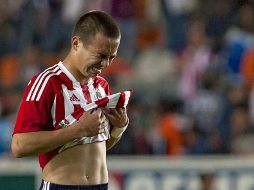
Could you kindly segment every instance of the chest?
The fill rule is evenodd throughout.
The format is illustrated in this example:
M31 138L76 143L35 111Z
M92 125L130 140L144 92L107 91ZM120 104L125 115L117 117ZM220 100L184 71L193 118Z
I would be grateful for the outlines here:
M64 84L61 84L61 86L57 93L56 93L54 101L52 106L51 113L54 125L57 125L59 121L60 121L80 108L103 97L107 96L106 95L104 88L100 85L94 86L93 84L80 86L82 85L78 84L74 84L70 87Z

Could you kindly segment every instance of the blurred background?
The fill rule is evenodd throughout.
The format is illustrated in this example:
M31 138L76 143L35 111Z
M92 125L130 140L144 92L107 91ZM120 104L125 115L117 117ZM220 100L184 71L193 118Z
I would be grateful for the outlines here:
M128 110L130 125L119 143L109 151L109 158L122 155L130 159L135 156L142 155L144 159L158 157L171 160L186 159L197 156L202 159L208 156L212 160L213 156L218 155L229 159L237 157L252 158L254 151L254 0L72 0L0 0L0 160L13 160L10 151L11 136L18 108L23 95L23 91L32 76L64 59L70 47L70 38L74 24L80 15L89 10L103 10L113 16L119 24L122 34L121 44L118 52L118 56L112 65L101 74L110 82L112 93L132 88L134 92ZM214 171L200 175L199 181L201 185L192 187L198 189L204 186L208 190L212 183L213 177L219 175ZM128 181L120 183L119 187L115 186L110 189L130 189L135 190L136 186L126 185ZM174 190L188 190L191 186L180 183ZM112 173L114 179L119 179L119 175L131 177L131 173ZM243 190L254 189L254 184L239 188ZM143 182L139 189L150 189ZM254 165L249 179L254 179ZM163 175L155 172L155 184L158 177ZM221 183L225 185L215 188L226 190L225 183ZM2 179L7 179L0 175L0 184ZM184 172L176 175L185 176ZM233 189L230 184L227 189ZM152 168L150 174L154 172Z

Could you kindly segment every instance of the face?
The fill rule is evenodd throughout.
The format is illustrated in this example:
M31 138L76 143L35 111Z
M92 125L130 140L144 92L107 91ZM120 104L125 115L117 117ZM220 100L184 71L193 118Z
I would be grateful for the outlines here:
M78 45L76 51L76 76L78 80L87 81L88 79L101 73L102 70L111 64L114 58L116 57L118 48L120 42L120 38L118 39L112 39L107 37L100 33L99 33L95 35L94 39L91 40L90 44L83 44L83 43L79 38Z

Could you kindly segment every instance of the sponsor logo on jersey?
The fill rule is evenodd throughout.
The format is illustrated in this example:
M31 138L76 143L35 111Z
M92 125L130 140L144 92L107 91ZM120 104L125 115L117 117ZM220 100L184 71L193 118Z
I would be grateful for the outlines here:
M70 96L70 101L73 102L80 102L80 101L76 96L75 94L72 94L71 98Z

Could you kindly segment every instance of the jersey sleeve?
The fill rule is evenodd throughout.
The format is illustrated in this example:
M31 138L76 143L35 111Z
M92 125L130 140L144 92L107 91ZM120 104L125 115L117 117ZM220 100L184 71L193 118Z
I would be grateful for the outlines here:
M25 90L24 96L22 101L18 112L13 134L20 133L30 132L34 132L43 130L47 130L50 124L51 116L51 107L53 103L54 99L54 97L53 90L49 80L45 86L39 86L39 84L36 85L36 81L34 78L29 84Z

